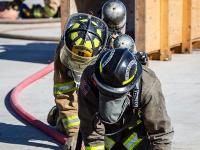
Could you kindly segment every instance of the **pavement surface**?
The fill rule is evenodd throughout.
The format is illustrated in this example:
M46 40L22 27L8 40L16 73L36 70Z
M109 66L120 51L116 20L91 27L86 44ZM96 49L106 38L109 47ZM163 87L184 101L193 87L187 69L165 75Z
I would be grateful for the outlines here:
M33 74L45 67L53 61L54 52L57 45L57 43L48 42L32 41L15 40L7 39L0 38L0 69L1 67L0 76L0 133L0 149L3 150L13 149L16 150L29 150L58 149L62 149L62 146L50 137L47 136L40 131L29 124L24 122L14 113L10 106L9 99L10 101L10 93L13 88L23 80ZM25 90L19 95L19 103L24 107L26 111L33 114L36 117L46 122L46 117L49 110L54 104L54 98L53 100L52 90L53 78L52 73L35 83ZM31 30L27 30L27 25L10 25L0 24L0 32L10 29L17 29L16 31L12 31L7 33L17 34L21 34L43 36L53 36L60 37L60 25L58 22L57 24L45 25L29 25L31 28ZM46 26L41 32L40 26ZM25 30L22 29L24 26Z
M40 70L53 61L54 53L57 43L48 42L16 40L0 38L0 109L0 150L6 150L10 149L19 150L33 150L62 149L62 146L60 145L53 139L29 124L20 119L20 117L14 113L9 104L10 97L10 93L14 87L26 78ZM192 54L173 54L172 61L150 61L150 67L154 70L161 81L163 90L166 100L167 109L172 121L175 132L173 143L173 150L199 150L200 148L200 98L200 49L194 49ZM46 123L46 117L49 110L54 105L54 101L52 93L53 85L53 73L51 73L32 84L21 93L19 97L20 103L24 108L27 111L39 119ZM60 37L60 24L27 25L23 25L25 26L0 24L0 31L10 30L10 33L43 36L43 35ZM22 29L29 27L32 29ZM11 29L16 29L20 29L14 31ZM37 27L45 27L41 29Z

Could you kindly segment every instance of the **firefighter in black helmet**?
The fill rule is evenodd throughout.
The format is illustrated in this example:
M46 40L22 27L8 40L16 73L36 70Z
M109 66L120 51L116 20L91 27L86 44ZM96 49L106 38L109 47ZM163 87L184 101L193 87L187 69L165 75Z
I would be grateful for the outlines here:
M112 32L114 30L118 32L125 33L125 30L122 31L122 29L125 29L126 25L127 13L125 5L119 0L109 0L105 2L102 7L101 14L102 19L106 22L108 26L110 31Z
M84 71L82 75L78 96L79 112L78 112L80 120L80 129L86 149L99 150L167 150L171 150L171 142L173 135L173 130L171 124L171 122L166 110L164 97L162 93L160 82L152 70L146 67L141 65L136 56L132 51L126 48L118 48L103 52L94 65L88 66Z
M113 42L114 39L118 36L122 34L125 34L126 30L126 27L127 13L125 5L119 0L107 0L103 5L101 11L101 18L107 23L109 30L109 32L108 45Z
M47 122L51 125L56 127L59 131L65 133L69 137L65 146L65 149L75 149L77 133L79 128L79 120L77 112L78 111L77 96L76 92L79 87L80 78L82 73L86 66L93 64L96 60L99 54L104 48L106 46L108 30L107 25L99 18L86 14L81 13L77 13L69 17L64 31L55 55L54 74L54 94L56 106L51 109L48 115Z
M134 41L132 37L126 34L123 34L118 36L110 43L110 47L113 48L126 48L131 49L135 54L137 51L136 46Z
M132 37L126 34L123 34L118 36L114 39L113 40L110 44L109 42L109 44L111 48L127 48L133 51L133 52L137 57L137 58L140 62L143 65L147 65L148 63L148 56L146 52L144 51L138 51L136 47L135 43Z

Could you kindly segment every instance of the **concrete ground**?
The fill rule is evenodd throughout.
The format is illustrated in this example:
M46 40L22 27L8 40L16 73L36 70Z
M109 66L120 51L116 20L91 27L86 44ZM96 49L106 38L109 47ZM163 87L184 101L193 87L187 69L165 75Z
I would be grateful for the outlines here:
M10 93L13 88L23 80L34 73L40 70L51 62L53 61L54 50L55 50L57 44L48 42L33 41L13 40L0 38L0 69L1 67L0 76L0 132L0 149L3 150L13 149L16 150L32 150L39 149L37 150L50 149L61 149L62 147L55 141L30 125L23 122L13 113L10 107L9 103ZM54 104L52 93L52 73L46 77L32 85L30 91L29 88L23 91L19 96L20 102L23 107L37 117L45 122L48 111ZM28 25L36 28L31 30L18 30L10 32L9 33L36 35L39 36L49 35L59 37L60 35L60 24L55 24L49 25L45 24L46 28L40 29L34 25ZM0 32L9 29L21 29L23 26L13 25L4 25L0 24ZM26 24L24 27L27 28Z
M169 115L171 117L175 132L173 149L180 150L200 150L200 117L199 119L200 113L199 109L200 107L200 49L195 49L192 54L177 54L173 55L172 61L161 62L155 61L150 61L150 67L156 72L162 83L163 90L166 97L166 103Z

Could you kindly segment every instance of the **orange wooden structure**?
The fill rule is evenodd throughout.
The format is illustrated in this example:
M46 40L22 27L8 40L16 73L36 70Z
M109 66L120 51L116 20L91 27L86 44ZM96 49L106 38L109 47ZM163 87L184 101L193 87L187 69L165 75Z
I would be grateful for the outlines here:
M142 51L146 51L149 55L151 59L166 60L171 59L171 55L175 52L182 53L192 53L192 44L195 48L200 46L199 42L200 38L200 0L121 0L126 5L128 14L127 29L128 34L134 37L138 50ZM62 28L63 29L66 19L69 15L75 12L79 12L92 13L97 16L98 11L105 0L62 0L61 10Z

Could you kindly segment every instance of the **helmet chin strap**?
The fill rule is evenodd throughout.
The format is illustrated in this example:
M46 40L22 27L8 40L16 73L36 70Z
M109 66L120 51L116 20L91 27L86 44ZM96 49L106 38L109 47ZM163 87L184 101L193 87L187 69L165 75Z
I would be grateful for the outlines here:
M103 136L110 136L118 133L123 131L123 130L127 128L128 124L131 120L132 114L131 116L131 112L130 115L128 116L128 120L126 124L124 124L122 128L116 131L108 133L104 133L104 134L99 132L98 130L97 132L97 124L103 124L104 126L109 125L113 125L119 122L119 121L122 117L124 113L128 106L130 106L130 102L129 99L126 99L123 105L123 109L118 118L117 121L113 122L112 123L104 120L101 116L99 112L97 112L94 116L93 120L92 121L93 128L96 133Z

